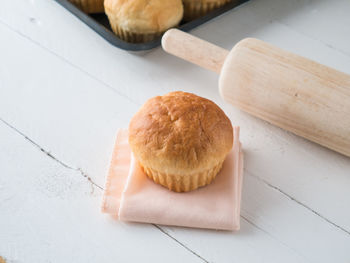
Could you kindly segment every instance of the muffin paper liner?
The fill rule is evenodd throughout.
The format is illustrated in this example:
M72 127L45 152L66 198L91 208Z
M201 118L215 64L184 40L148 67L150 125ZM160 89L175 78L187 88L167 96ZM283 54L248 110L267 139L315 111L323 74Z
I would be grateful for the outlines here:
M189 1L191 2L184 1L184 15L183 20L185 21L189 21L195 19L204 15L232 1L230 0L218 0L218 1L207 3L203 3L200 1Z
M137 33L126 30L120 27L112 21L110 21L110 22L112 29L117 36L123 40L127 42L134 43L144 43L149 42L155 39L160 36L164 32L150 33Z
M203 186L210 184L215 178L218 173L221 169L223 161L210 169L200 173L189 175L191 176L182 176L169 174L165 174L157 171L153 169L144 167L140 164L145 174L151 179L158 184L162 185L170 190L177 192L186 192L191 191Z
M100 13L104 12L104 1L102 0L68 0L71 2L79 8L86 13Z

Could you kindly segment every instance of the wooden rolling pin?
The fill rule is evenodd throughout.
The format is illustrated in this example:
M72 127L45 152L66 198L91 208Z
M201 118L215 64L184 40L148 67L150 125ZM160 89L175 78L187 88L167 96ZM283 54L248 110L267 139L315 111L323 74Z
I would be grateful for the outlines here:
M162 46L165 51L205 68L220 74L219 83L219 88L222 98L240 109L280 127L350 157L350 76L338 71L305 58L280 49L262 41L251 38L244 39L235 45L230 52L193 36L176 29L171 29L165 33L162 39Z

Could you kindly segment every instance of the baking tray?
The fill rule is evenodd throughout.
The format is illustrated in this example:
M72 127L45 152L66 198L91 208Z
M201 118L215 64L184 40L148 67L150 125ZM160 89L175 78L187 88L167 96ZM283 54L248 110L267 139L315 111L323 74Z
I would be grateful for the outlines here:
M124 41L114 34L110 27L109 22L107 17L104 13L98 14L87 14L82 11L77 7L67 0L54 0L57 2L77 17L92 29L98 34L111 44L121 49L132 51L143 51L150 50L157 47L161 44L161 37L158 38L150 42L144 43L129 43ZM185 23L181 23L178 28L183 31L189 31L210 20L250 0L233 0L233 1L220 8L217 9L197 19Z

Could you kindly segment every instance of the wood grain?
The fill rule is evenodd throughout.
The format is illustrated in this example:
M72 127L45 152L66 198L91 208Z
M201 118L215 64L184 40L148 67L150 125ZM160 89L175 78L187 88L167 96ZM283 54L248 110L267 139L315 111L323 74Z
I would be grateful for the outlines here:
M173 244L174 242L153 226L147 225L119 223L99 213L102 190L93 185L77 171L65 167L41 151L30 142L0 121L0 150L0 162L1 166L0 187L1 232L0 253L10 262L47 262L48 257L51 262L63 262L72 260L76 262L110 262L114 261L123 262L161 262L165 255L172 255L166 262L179 262L182 258L186 258L192 262L203 262L189 251ZM156 246L160 253L149 253ZM139 253L134 253L136 248Z
M176 56L184 59L192 63L217 73L220 73L223 64L229 52L226 50L203 40L186 33L177 29L170 29L163 35L162 40L162 46L165 51Z
M4 2L0 12L0 37L2 45L0 52L0 116L26 135L27 139L14 139L15 131L1 132L0 143L0 229L0 254L10 262L60 262L65 261L86 262L145 261L160 262L178 260L196 262L193 252L201 256L203 262L331 262L349 262L350 235L340 228L350 231L349 186L350 159L319 146L242 112L221 100L217 90L217 75L169 55L158 49L143 56L134 55L114 48L54 1L40 0L31 1L13 0ZM235 234L217 231L162 227L167 234L158 235L147 225L121 224L99 215L100 193L98 187L90 198L91 187L81 173L69 170L52 161L41 151L29 151L28 138L33 140L58 160L80 169L96 183L103 185L116 129L127 125L130 117L147 98L175 90L193 92L213 100L225 111L234 124L241 126L247 173L244 181L242 230ZM249 36L256 37L340 70L350 73L350 61L349 28L344 26L350 23L347 13L349 1L261 0L251 2L191 32L196 35L229 50L239 40ZM55 190L64 190L67 185L73 189L65 191L65 196L55 196ZM21 200L28 200L20 209L17 204ZM80 182L84 186L77 188L74 182ZM72 213L78 208L79 214Z
M341 72L278 48L257 39L249 38L238 43L230 53L225 62L220 76L219 87L221 95L226 101L249 113L284 129L346 155L350 157L350 76Z

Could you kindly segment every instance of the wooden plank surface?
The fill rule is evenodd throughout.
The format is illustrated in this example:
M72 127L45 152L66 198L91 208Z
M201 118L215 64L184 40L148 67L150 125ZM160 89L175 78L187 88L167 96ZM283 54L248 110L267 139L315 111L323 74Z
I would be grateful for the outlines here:
M221 100L217 90L217 76L166 54L158 49L142 56L131 54L114 48L54 2L45 0L14 0L5 2L0 10L0 119L0 187L0 256L18 262L60 262L74 258L74 262L118 261L129 262L143 259L147 262L179 261L230 262L234 261L251 262L348 262L350 258L350 159L290 134L235 109ZM210 98L222 107L235 125L240 125L246 159L242 209L242 231L235 233L115 222L99 213L100 197L117 127L126 127L131 116L146 99L173 90L185 90ZM228 49L238 40L246 36L256 37L350 74L350 49L349 30L350 18L344 11L349 5L348 1L290 1L286 4L276 0L260 0L251 2L193 31L194 34ZM92 184L84 176L91 178Z
M0 183L1 221L0 254L11 262L63 262L67 261L82 262L108 262L117 261L124 262L128 261L139 262L143 260L157 262L167 261L179 262L183 257L195 262L203 262L197 256L169 238L152 225L142 225L118 223L97 213L102 190L92 184L76 170L65 167L51 157L42 153L39 148L2 122L0 122L0 148L1 172ZM154 251L155 246L160 253L148 253ZM139 253L133 252L136 247ZM173 257L166 257L169 253Z

